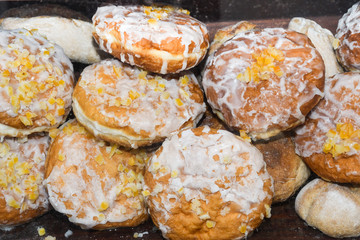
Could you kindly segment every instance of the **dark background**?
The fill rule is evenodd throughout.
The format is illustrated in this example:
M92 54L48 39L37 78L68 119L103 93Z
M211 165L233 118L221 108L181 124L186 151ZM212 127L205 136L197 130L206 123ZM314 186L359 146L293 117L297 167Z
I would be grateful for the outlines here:
M95 12L97 7L103 4L112 3L121 5L130 4L145 4L150 5L154 3L161 3L175 5L189 10L192 16L204 22L225 21L261 19L278 18L289 18L299 16L305 17L310 16L314 16L337 15L345 13L357 0L277 0L270 1L266 0L199 0L195 1L187 0L162 0L158 1L148 0L107 0L105 1L91 0L39 0L37 1L0 1L0 13L8 9L27 3L60 3L83 13L90 19Z

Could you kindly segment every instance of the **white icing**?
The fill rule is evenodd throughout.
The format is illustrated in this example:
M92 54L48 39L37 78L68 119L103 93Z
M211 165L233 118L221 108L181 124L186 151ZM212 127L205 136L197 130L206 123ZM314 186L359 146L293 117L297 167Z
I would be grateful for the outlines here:
M190 79L187 84L182 85L178 78L164 78L154 75L147 75L145 80L150 80L154 85L144 82L138 77L141 72L138 68L131 67L121 63L117 60L114 59L110 60L106 60L88 67L83 70L77 87L83 88L87 94L87 102L80 105L90 104L96 107L97 111L102 115L104 119L109 118L113 119L117 127L110 127L99 123L97 119L92 119L86 115L79 105L79 99L74 98L73 103L74 110L81 123L85 124L93 129L95 135L100 133L121 136L128 138L133 147L136 147L136 140L141 140L127 135L121 128L129 127L139 134L145 131L147 136L142 136L141 139L146 139L152 140L158 137L167 137L173 132L179 130L183 124L189 121L193 121L193 126L195 126L205 111L205 102L198 103L194 100L190 91L190 85L194 85L201 91L196 78L192 73L186 72L181 76L186 76ZM131 91L139 93L139 95L136 99L132 100L130 106L114 106L114 99L127 100ZM120 69L121 73L119 77L115 76L113 67ZM115 80L114 83L108 84L101 83L108 78ZM183 106L177 106L175 100L180 98ZM170 95L166 100L163 96L164 92ZM126 114L116 115L117 111L123 111ZM99 88L104 89L102 94L97 93ZM112 106L112 109L106 108L103 106Z
M71 133L67 133L67 126L74 125L74 122L69 122L56 139L56 144L60 144L60 151L54 154L63 154L65 160L60 164L56 164L49 175L45 182L49 195L49 200L54 209L68 216L70 221L75 223L86 229L91 228L97 225L112 222L120 223L134 218L145 213L145 209L142 196L141 194L126 197L126 201L120 202L121 189L132 188L139 192L142 190L143 180L141 172L135 174L134 170L124 171L119 171L115 177L110 177L109 170L104 169L101 177L97 168L101 168L100 164L94 163L96 156L104 154L106 147L105 143L87 135L86 131L80 125L70 128ZM120 163L127 166L118 155L123 153L117 150L114 154L117 155L117 159L107 158L107 161L119 161L111 163L116 167ZM107 202L109 207L103 211L98 210L102 202ZM125 182L126 177L132 176L132 173L134 177L133 181ZM55 155L52 160L57 161ZM103 213L103 217L99 216ZM137 157L134 153L134 158Z
M204 37L208 32L205 24L187 15L176 10L169 11L168 13L162 12L161 19L153 18L153 16L145 14L144 10L144 6L107 6L103 7L99 7L93 18L96 34L100 37L99 42L100 47L105 51L112 53L111 44L115 43L124 49L133 52L144 39L148 40L151 44L159 47L163 59L161 70L162 74L168 73L168 61L172 59L172 54L167 49L163 49L162 43L168 42L174 39L181 39L181 46L184 50L180 53L185 62L190 57L196 57L196 64L202 59L204 51L201 46L204 41L208 41ZM134 65L134 62L127 60L121 54L121 60ZM183 70L188 69L187 63L184 63L182 69L177 70L176 72ZM148 23L149 19L156 20L155 24ZM194 47L190 52L189 47ZM178 55L174 55L176 58L181 57ZM117 32L115 37L113 31ZM205 44L208 46L208 42ZM159 55L159 53L154 54Z
M0 112L12 117L25 117L27 112L35 113L38 117L33 121L33 125L27 127L23 132L34 132L34 127L41 131L47 128L54 128L64 121L71 105L71 96L73 89L73 66L60 47L51 43L42 37L25 30L0 30L0 76ZM18 109L15 108L11 96L10 88L12 88L13 95L19 100ZM62 100L62 104L48 102L50 98ZM45 115L51 113L54 118L53 122L47 119ZM14 131L6 128L4 132L13 133ZM20 73L24 73L25 77L21 78ZM63 109L62 115L58 112ZM40 68L42 70L35 70Z
M348 54L356 58L356 54L359 50L359 45L358 41L354 40L355 38L350 42L350 37L360 33L360 26L359 22L360 16L359 2L356 3L339 19L335 37L340 40L340 45L338 49L338 53L339 61L352 70L359 71L360 67L360 61L354 60L356 61L347 61ZM343 51L342 48L349 48L350 54L347 50Z
M349 122L354 125L354 130L360 128L360 108L357 107L360 96L360 79L358 73L341 73L335 75L331 78L327 79L325 86L325 96L307 117L311 120L316 120L317 122L316 126L310 121L296 129L297 136L295 137L296 153L304 157L309 157L315 153L323 153L323 146L327 138L326 135L330 129L336 130L336 123L347 123ZM355 149L353 149L347 153L348 155L359 154ZM303 139L310 136L310 140L305 140Z
M264 181L269 180L271 178L266 171L260 175L259 171L264 169L265 165L262 154L254 147L250 143L243 141L228 131L219 130L215 133L204 136L196 136L193 131L190 129L181 132L166 139L162 146L161 151L153 155L148 164L147 170L152 174L155 180L159 180L167 174L174 171L178 173L175 177L171 177L168 181L158 181L157 184L159 190L151 189L146 181L144 188L150 190L152 196L160 197L160 203L155 199L148 198L155 207L154 212L160 212L166 223L173 209L180 200L183 195L188 202L197 199L206 201L207 194L220 193L223 203L230 202L234 203L238 205L237 212L248 215L252 213L255 205L259 204L266 198L271 198L268 193L264 191ZM168 225L160 223L159 229L166 234L169 230ZM238 167L244 169L240 180L236 180ZM210 128L206 125L203 129L203 133L209 132ZM155 170L158 168L166 168L166 172ZM183 193L179 194L180 188L183 188ZM203 192L204 189L208 189L210 193ZM222 184L226 187L219 187L218 183ZM219 161L214 160L216 156L219 157ZM230 182L225 182L225 178ZM171 198L176 201L170 201Z
M22 214L24 211L42 208L46 210L49 208L47 193L43 184L44 174L45 160L50 140L48 136L39 137L38 135L34 137L29 137L24 140L20 140L13 138L4 138L2 142L0 142L0 190L6 202L6 206L5 211L12 211L17 210L18 214Z
M224 116L227 123L231 126L244 129L250 132L259 133L266 132L268 128L276 126L281 129L288 129L288 118L294 118L304 122L305 117L299 108L304 104L310 101L315 97L323 95L322 89L318 89L314 83L304 79L305 75L312 74L314 78L323 78L323 64L314 65L314 61L319 61L320 56L314 48L296 43L287 37L288 31L278 28L270 28L259 31L254 31L240 32L231 39L224 43L222 47L216 51L214 55L207 64L202 81L203 86L209 102L212 108L223 113L225 110L230 112L229 116ZM238 74L243 73L247 67L250 67L253 61L251 57L254 52L268 48L271 41L274 41L273 47L281 51L284 55L284 59L279 66L283 73L279 78L273 74L268 80L261 80L259 84L252 82L247 83L237 79ZM293 50L300 51L306 51L306 54L300 55L293 54ZM217 95L216 100L213 96L213 92L209 97L210 91L214 91ZM297 87L300 86L301 92ZM263 85L261 81L265 82Z

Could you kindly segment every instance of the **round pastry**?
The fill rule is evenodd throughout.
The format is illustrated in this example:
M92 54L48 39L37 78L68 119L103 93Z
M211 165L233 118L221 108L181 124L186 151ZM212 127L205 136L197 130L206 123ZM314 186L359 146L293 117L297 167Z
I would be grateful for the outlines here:
M189 72L184 72L178 75L161 76L148 73L135 67L124 64L117 60L113 59L103 61L85 68L75 88L73 96L73 110L79 122L95 135L107 141L117 143L124 146L136 148L140 146L150 145L157 142L161 142L173 132L181 129L194 127L200 119L205 109L203 94L195 76Z
M320 55L305 35L292 31L276 28L269 28L261 30L254 30L239 33L219 47L205 67L202 82L207 99L213 110L231 128L244 130L254 139L267 139L283 131L291 129L302 123L310 110L316 105L323 95L324 79L324 64Z
M149 211L155 225L159 227L165 239L242 239L247 237L262 221L266 217L270 217L270 208L273 191L272 179L266 170L262 155L256 148L246 141L227 131L212 129L206 126L193 129L184 130L166 140L150 159L145 172L145 184L143 193L149 206Z
M360 210L360 188L332 183L319 179L315 179L308 183L299 193L296 198L295 205L295 209L298 215L309 225L320 230L325 234L334 238L355 237L360 236L360 222L359 218Z
M191 17L188 11L168 6L164 7L146 6L111 6L99 7L93 18L93 23L95 27L94 37L102 49L124 62L141 67L148 71L164 74L169 73L176 73L196 66L204 57L209 45L209 38L208 31L205 24Z
M280 136L280 137L264 142L257 142L253 145L263 154L264 160L266 163L266 168L268 172L272 177L274 181L274 194L273 203L286 201L290 197L304 184L310 175L310 170L302 160L295 152L295 146L291 138L286 136Z
M73 89L73 66L60 47L51 43L42 37L25 30L16 30L12 31L2 30L0 32L0 104L0 135L19 137L25 136L35 132L48 131L60 125L65 119L71 108L71 96Z
M360 71L360 58L358 57L360 53L360 27L358 23L360 19L360 3L358 2L351 7L342 17L339 21L335 36L339 41L339 45L336 50L337 57L339 61L345 69L352 71Z
M51 144L46 164L45 182L49 196L49 200L54 209L59 212L67 215L70 221L80 226L84 229L105 229L126 226L136 226L147 219L147 213L145 207L144 199L141 193L143 186L143 175L144 165L148 154L144 151L127 151L120 149L115 145L110 145L102 141L96 139L79 124L75 120L67 123Z
M32 135L25 139L18 139L5 137L0 143L0 229L19 224L24 223L47 212L49 208L48 197L43 183L45 168L45 160L50 140L49 136L36 136Z
M309 19L297 17L291 19L288 26L289 29L305 34L306 34L319 52L324 62L325 68L325 77L330 77L338 73L344 72L342 68L339 64L336 57L334 49L334 45L338 42L330 30L323 28L317 23Z
M359 105L360 95L360 74L350 72L335 75L326 81L325 90L325 96L309 115L306 124L296 129L296 134L295 141L297 153L301 156L307 165L319 176L327 180L338 182L360 183L360 109Z

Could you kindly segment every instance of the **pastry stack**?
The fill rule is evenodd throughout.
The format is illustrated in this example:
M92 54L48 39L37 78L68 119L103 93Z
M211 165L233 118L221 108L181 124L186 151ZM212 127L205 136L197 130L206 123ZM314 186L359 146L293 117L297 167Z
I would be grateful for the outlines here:
M92 22L59 16L5 17L1 19L0 42L0 137L0 225L4 228L24 223L48 211L50 207L67 216L70 221L84 229L106 229L137 226L150 217L166 239L241 239L249 237L265 218L271 217L271 205L289 199L309 178L311 171L324 180L316 179L304 187L296 199L296 210L301 218L330 236L343 237L360 235L360 230L349 227L353 222L345 221L336 226L328 220L334 205L332 195L341 203L349 199L349 203L338 209L338 217L345 216L357 198L357 186L339 185L335 183L359 184L358 157L360 146L357 102L360 95L357 69L356 44L350 41L357 38L356 24L350 24L358 11L356 4L340 21L336 37L313 21L302 18L293 18L288 28L260 28L250 22L242 21L217 31L211 44L206 25L191 16L187 10L170 6L107 6L99 7L92 18ZM86 64L74 87L74 75L71 61ZM343 68L352 72L342 73Z

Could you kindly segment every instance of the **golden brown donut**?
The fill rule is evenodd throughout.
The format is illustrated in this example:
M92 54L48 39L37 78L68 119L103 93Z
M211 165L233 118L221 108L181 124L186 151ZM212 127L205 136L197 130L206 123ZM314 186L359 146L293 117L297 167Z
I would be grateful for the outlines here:
M143 173L145 161L147 157L145 150L141 151L127 151L119 148L115 145L110 145L102 141L96 139L79 124L75 121L71 121L66 124L51 144L46 164L45 182L49 197L49 201L55 210L68 216L69 220L85 229L92 228L98 230L126 226L137 226L148 218L143 197L141 193L143 186Z
M43 182L45 170L45 160L50 140L49 136L37 136L33 135L25 139L19 139L6 137L0 141L0 229L24 223L47 212L49 209L48 197Z
M298 215L310 226L318 229L327 235L335 238L354 237L360 236L360 223L359 219L360 209L360 190L359 186L342 185L328 182L318 178L311 181L300 191L296 198L295 205L295 209Z
M274 194L273 203L281 202L285 201L295 193L306 181L310 175L310 170L302 160L295 152L295 145L290 137L282 135L268 141L254 143L255 147L259 149L263 156L266 163L266 169L274 181Z
M143 68L148 71L164 74L169 73L175 73L192 68L198 64L204 57L209 46L209 35L205 24L197 20L190 16L188 11L168 6L163 7L149 6L115 6L111 5L98 8L93 18L93 24L95 28L94 37L100 46L100 48L116 57L122 61Z
M219 47L205 67L202 82L207 99L214 112L232 128L245 130L253 139L266 139L276 135L282 131L291 129L304 122L306 115L317 103L323 95L324 79L324 64L322 58L305 35L296 32L278 28L266 28L268 29L248 31L239 33Z
M186 71L178 75L166 75L162 76L148 73L135 67L124 64L117 60L109 59L85 68L75 88L73 96L73 110L79 122L95 135L105 140L129 147L135 148L148 145L162 141L172 133L181 129L194 127L200 119L205 109L203 93L194 74Z
M12 31L0 30L0 37L0 125L0 135L19 137L25 136L35 132L48 131L58 126L66 119L71 107L71 96L73 89L73 66L60 47L51 43L42 37L25 30L16 30Z
M309 115L308 119L304 125L296 129L295 143L297 152L315 173L324 179L336 182L349 183L360 183L360 148L359 144L360 140L360 109L359 105L360 95L360 74L350 72L335 75L326 81L325 90L325 96Z
M336 50L337 58L344 68L350 71L360 71L360 59L359 57L360 53L360 49L359 45L360 41L360 28L358 23L360 19L360 7L358 2L351 7L339 20L337 28L335 37L339 39L339 45Z
M273 191L272 179L266 170L262 155L256 148L246 141L227 131L213 129L205 126L197 128L184 130L166 140L160 148L150 159L145 172L145 183L143 195L146 196L150 214L155 225L159 227L165 239L244 239L257 228L265 217L270 217L270 208Z

